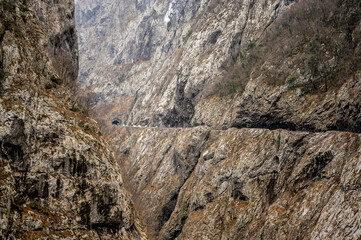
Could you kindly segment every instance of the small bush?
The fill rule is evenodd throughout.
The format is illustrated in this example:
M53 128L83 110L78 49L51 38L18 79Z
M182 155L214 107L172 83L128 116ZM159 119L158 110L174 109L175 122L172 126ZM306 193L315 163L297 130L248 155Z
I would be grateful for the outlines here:
M314 56L316 55L311 55L307 60L307 66L308 66L310 70L312 75L314 76L318 74L318 69L319 61L318 57Z
M86 131L90 131L91 129L91 128L89 124L85 124L84 127L84 128Z
M189 30L184 38L184 42L185 41L192 35L193 31L191 30Z
M30 11L28 7L24 5L23 5L19 7L20 11L25 12Z
M21 14L21 17L24 23L28 22L27 21L26 16L23 14Z
M18 196L14 198L14 203L19 204L17 205L22 205L26 202L26 198L22 196Z
M9 20L5 21L4 24L5 30L12 31L14 30L15 26L16 26L15 21Z
M289 75L286 80L289 85L293 84L297 79L297 76L293 74L291 75Z
M121 83L124 81L127 76L125 75L127 74L121 73L119 77L118 78L118 82Z
M192 32L192 30L189 30L187 33L186 37L189 38L191 36Z
M193 123L193 124L195 127L199 125L197 119L195 119Z
M76 106L72 106L70 109L71 111L76 112L80 112L80 109Z
M52 89L53 88L53 84L51 83L46 83L45 85L45 89Z
M32 201L29 206L30 208L35 210L40 211L41 209L41 204L40 203L36 201Z
M62 82L62 79L58 78L53 75L51 78L51 81L57 84L58 85L62 84L63 80Z
M254 48L255 46L256 48L256 43L252 41L250 41L247 47L247 50L250 50Z

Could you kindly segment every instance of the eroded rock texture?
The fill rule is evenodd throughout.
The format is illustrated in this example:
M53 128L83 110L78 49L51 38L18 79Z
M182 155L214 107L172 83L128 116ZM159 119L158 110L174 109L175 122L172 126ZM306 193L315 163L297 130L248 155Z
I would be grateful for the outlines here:
M135 203L144 217L150 232L155 239L326 239L357 239L361 237L360 193L361 135L353 133L329 132L323 133L291 132L283 130L245 129L212 130L204 126L191 129L165 129L149 128L145 129L121 128L114 135L115 139L123 138L114 141L123 169L124 176L129 188L133 194Z
M145 236L127 191L124 189L119 167L105 141L100 135L96 122L83 114L75 107L71 91L63 84L64 80L59 77L61 71L56 62L60 60L53 57L60 53L66 53L72 59L66 67L67 73L74 77L77 70L76 37L74 29L73 3L68 1L0 1L0 8L0 160L0 239L144 239Z

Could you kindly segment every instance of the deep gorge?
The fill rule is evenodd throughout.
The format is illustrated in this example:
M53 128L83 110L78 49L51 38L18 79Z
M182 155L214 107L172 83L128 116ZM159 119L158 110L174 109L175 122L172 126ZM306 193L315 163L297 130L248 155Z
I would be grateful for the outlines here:
M48 1L36 0L0 1L0 239L298 239L359 239L361 235L360 201L361 197L361 65L361 6L359 1L339 0L275 0L164 0L104 0Z

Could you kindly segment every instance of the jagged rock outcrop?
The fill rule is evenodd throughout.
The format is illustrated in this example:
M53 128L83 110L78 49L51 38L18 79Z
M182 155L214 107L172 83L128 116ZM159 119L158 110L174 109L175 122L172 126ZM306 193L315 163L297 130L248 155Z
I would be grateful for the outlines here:
M136 205L143 214L154 239L322 239L357 239L361 237L360 204L360 196L361 138L360 134L345 132L328 132L324 133L292 132L283 130L245 129L212 130L205 127L188 129L128 128L123 127L112 133L127 184L133 194Z
M239 105L235 108L239 110L234 119L234 126L241 122L244 127L258 127L275 129L280 128L295 130L306 129L312 131L343 130L357 132L361 132L361 71L348 79L339 89L331 91L322 96L312 95L314 96L305 95L298 89L294 89L290 90L290 86L286 86L274 87L265 85L261 79L252 79L248 84L246 90L241 99L237 101Z
M57 53L66 53L70 58L65 73L66 81L74 80L77 69L77 54L72 1L12 1L2 0L0 4L0 148L0 239L146 239L145 235L128 193L124 188L119 168L108 145L101 136L96 122L85 115L77 108L72 97L72 93L59 76L62 70L58 65Z

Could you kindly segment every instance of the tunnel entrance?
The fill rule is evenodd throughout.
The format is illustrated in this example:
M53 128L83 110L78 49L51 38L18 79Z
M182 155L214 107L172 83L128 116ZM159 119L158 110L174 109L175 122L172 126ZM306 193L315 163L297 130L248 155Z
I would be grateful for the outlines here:
M113 120L112 123L114 125L121 125L121 122L118 120Z

